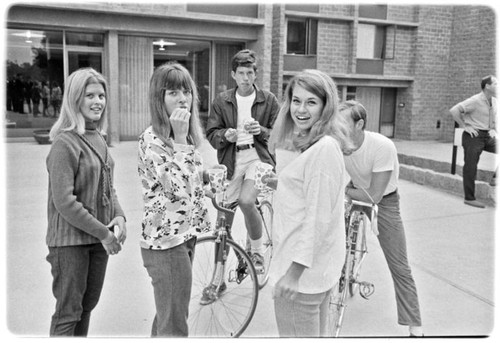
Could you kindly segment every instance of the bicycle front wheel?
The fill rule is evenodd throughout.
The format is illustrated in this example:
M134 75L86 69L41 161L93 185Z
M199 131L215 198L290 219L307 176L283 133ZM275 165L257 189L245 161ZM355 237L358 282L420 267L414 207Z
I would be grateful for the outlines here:
M214 236L198 238L195 249L195 253L192 266L192 287L188 321L190 337L239 337L247 327L251 320L256 308L258 297L258 284L256 272L249 257L242 248L230 239L226 239L225 258L224 263L217 262L216 256L221 243L217 242L218 238ZM214 286L217 287L217 293L211 302L204 299L207 288Z
M355 223L353 223L351 233L351 240L354 244L354 248L352 252L353 257L351 265L349 287L349 293L352 298L358 291L359 287L358 278L364 256L366 253L366 238L365 234L364 225L366 225L366 219L362 213L356 213L357 219Z
M344 269L338 283L332 290L330 296L330 300L328 318L328 331L332 337L339 337L343 322L346 306L346 302L348 291L349 276ZM349 265L352 258L348 256L347 258L346 265Z
M267 283L269 275L269 271L270 263L272 258L273 250L272 232L273 210L272 206L269 201L265 200L260 203L258 209L262 219L262 232L264 265L264 272L258 275L259 288L262 289Z

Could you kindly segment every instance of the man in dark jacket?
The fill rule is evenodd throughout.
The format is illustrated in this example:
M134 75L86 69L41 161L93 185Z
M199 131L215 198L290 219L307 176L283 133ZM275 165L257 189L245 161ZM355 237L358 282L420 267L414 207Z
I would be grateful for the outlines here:
M210 143L217 151L218 161L227 167L227 176L230 181L226 194L228 203L238 200L239 206L245 218L245 222L250 240L250 254L258 274L264 271L262 251L262 224L255 203L258 192L255 188L255 168L261 162L275 166L274 156L269 152L267 142L273 125L279 110L279 105L277 99L272 93L260 89L254 84L256 77L256 57L253 51L247 49L238 52L233 56L231 76L236 81L237 87L220 93L213 101L207 127L207 137Z

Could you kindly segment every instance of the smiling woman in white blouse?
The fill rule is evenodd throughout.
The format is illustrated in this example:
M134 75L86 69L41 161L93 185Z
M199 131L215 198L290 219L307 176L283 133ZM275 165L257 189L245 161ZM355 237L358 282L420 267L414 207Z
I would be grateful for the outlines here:
M275 212L273 234L276 248L270 268L270 282L274 287L273 294L278 331L281 337L316 337L326 335L326 322L330 291L340 277L345 255L344 202L344 188L345 170L341 148L348 144L346 122L337 115L339 102L335 83L328 75L316 70L305 70L292 79L285 92L285 99L271 135L270 144L276 153L278 176L274 205Z

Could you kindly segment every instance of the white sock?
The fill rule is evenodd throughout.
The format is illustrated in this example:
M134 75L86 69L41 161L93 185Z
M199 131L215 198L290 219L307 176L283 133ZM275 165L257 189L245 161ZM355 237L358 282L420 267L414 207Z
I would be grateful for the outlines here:
M261 255L263 255L263 250L262 237L256 240L249 239L250 241L250 249L251 253L258 253Z

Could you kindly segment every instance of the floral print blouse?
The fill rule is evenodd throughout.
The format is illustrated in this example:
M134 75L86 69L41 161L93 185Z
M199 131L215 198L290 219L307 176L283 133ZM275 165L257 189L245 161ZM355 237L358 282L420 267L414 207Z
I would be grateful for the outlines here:
M144 208L142 224L142 235L140 243L142 248L157 250L162 250L174 247L203 232L209 231L210 227L207 208L205 203L202 179L202 156L192 145L173 144L173 148L169 147L153 132L152 127L148 127L141 135L139 141L139 158L138 171L141 179Z

